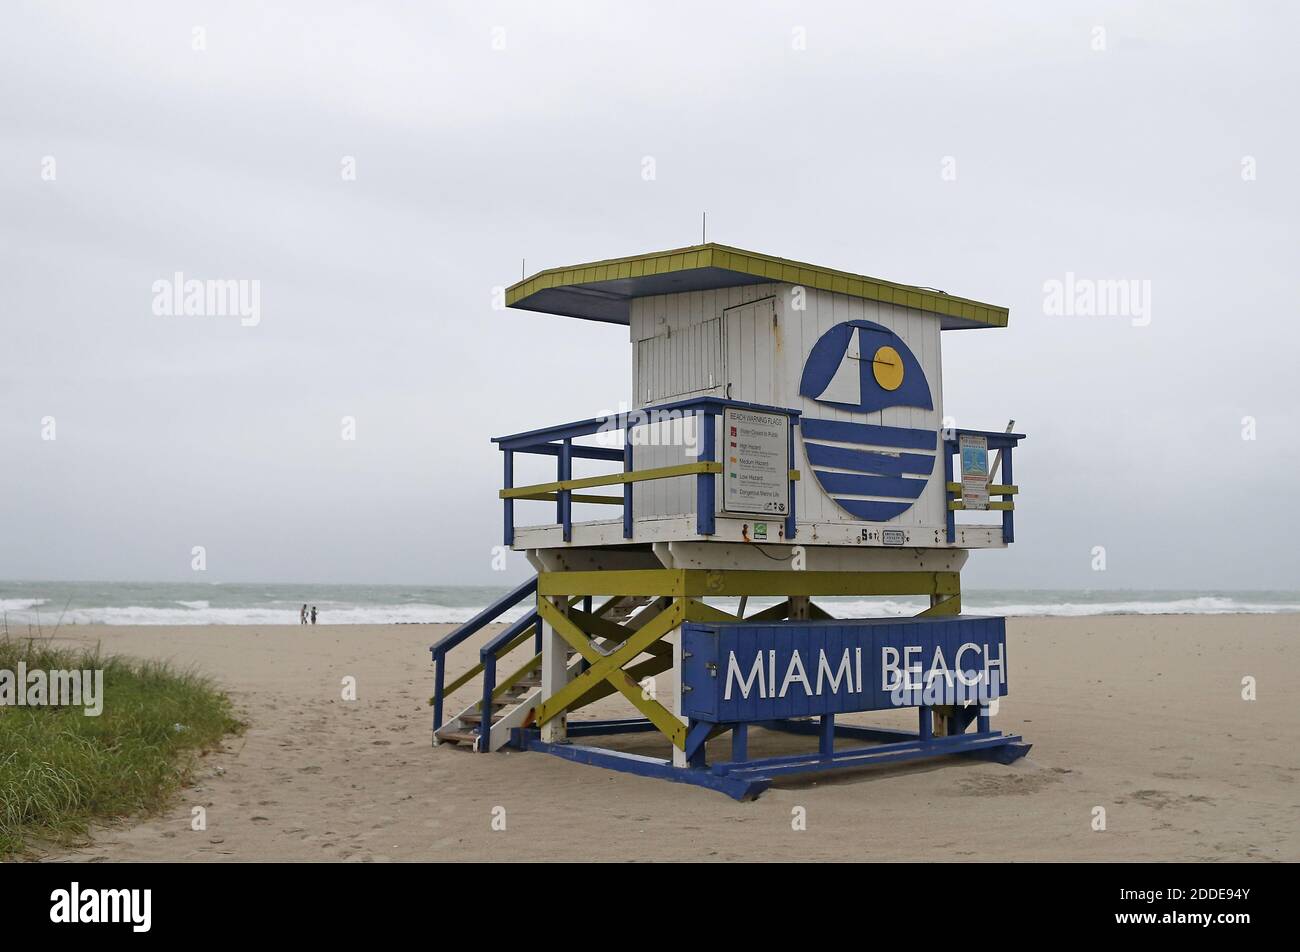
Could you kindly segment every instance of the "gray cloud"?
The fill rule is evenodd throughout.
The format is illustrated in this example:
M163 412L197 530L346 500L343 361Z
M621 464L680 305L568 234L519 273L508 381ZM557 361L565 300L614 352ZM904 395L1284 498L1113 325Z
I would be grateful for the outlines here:
M945 405L961 424L999 429L1010 416L1030 437L1016 458L1021 510L1015 547L973 559L968 586L1294 586L1299 519L1289 501L1295 464L1297 137L1290 117L1297 80L1292 6L1229 5L867 8L860 4L289 5L275 13L253 4L21 5L6 11L0 37L0 435L4 448L0 577L189 579L190 546L207 545L211 578L492 583L487 549L498 540L500 462L488 436L591 415L628 397L630 352L623 329L491 308L492 289L528 270L693 243L705 208L714 240L1008 305L1009 330L945 334ZM151 283L173 274L261 281L262 323L247 329L231 318L161 318L151 313ZM1066 276L1151 281L1152 321L1044 315L1043 283ZM1089 570L1091 546L1107 546L1109 571ZM339 440L342 416L357 417L358 440ZM1241 181L1242 156L1257 158L1258 181ZM1258 418L1258 440L1240 439L1242 417ZM42 417L57 418L58 440L40 440ZM356 157L357 181L340 179L342 157ZM940 179L942 157L956 158L957 181ZM57 160L56 182L39 177L45 155ZM656 181L641 180L643 155L657 161ZM190 48L193 27L206 28L206 52ZM1106 27L1107 50L1089 48L1097 25ZM807 50L791 49L793 28L806 28ZM490 47L496 26L505 27L506 50Z

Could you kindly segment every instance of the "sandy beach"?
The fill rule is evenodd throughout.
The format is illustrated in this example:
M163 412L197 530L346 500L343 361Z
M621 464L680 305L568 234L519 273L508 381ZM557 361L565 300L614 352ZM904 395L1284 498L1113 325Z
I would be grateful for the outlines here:
M716 792L576 765L539 753L474 754L429 744L432 669L426 647L451 626L63 627L58 639L100 645L108 652L169 660L207 673L229 692L250 729L201 761L194 781L162 815L100 828L83 849L51 851L49 859L139 861L668 860L864 860L1295 861L1300 859L1300 615L1224 615L1011 619L1007 631L1011 691L993 725L1034 743L1030 757L1009 766L949 759L783 783L753 802L738 803ZM813 740L755 732L750 747L754 755L805 750ZM665 756L667 747L649 734L611 740L611 746ZM625 702L609 699L591 708L592 716L629 716ZM848 719L911 727L911 717L892 713ZM477 650L467 645L448 667L454 676L474 661ZM206 808L207 830L191 831L192 807ZM1242 700L1242 678L1257 679L1258 700ZM341 680L356 677L358 699L343 701ZM806 808L807 830L791 829L795 807ZM1106 830L1092 830L1095 807L1105 808ZM491 826L496 807L505 808L505 831Z

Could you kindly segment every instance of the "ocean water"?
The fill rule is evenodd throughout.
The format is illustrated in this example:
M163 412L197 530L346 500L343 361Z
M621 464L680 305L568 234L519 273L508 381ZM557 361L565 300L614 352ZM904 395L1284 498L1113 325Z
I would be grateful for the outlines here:
M134 625L297 624L299 607L305 602L317 607L321 624L438 623L463 622L507 591L509 587L206 583L148 583L4 581L0 583L0 618L11 634L26 634L28 627L47 631L57 625L98 624ZM981 590L970 589L963 592L963 610L972 614L1019 616L1077 616L1131 614L1207 614L1300 612L1300 591ZM837 617L872 617L916 614L927 602L919 598L857 599L816 599ZM748 612L773 603L774 599L750 599ZM507 621L522 614L522 607L504 616ZM717 600L725 608L729 600Z

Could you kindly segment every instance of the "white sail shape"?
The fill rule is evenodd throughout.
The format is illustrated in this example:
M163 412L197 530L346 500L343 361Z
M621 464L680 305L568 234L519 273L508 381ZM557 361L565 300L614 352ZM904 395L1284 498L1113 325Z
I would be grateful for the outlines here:
M846 351L835 373L825 388L816 398L818 400L853 405L861 404L861 359L859 339L859 328L853 328Z

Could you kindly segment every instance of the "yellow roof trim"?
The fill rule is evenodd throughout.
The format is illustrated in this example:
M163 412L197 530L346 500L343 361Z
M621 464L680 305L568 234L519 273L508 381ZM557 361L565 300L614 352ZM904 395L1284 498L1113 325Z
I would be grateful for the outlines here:
M610 301L662 293L674 293L674 289L654 290L645 282L659 276L714 269L703 287L728 287L726 271L736 275L738 284L768 281L795 284L859 298L910 307L949 318L948 327L1006 327L1010 313L1007 308L916 287L712 243L545 270L512 285L506 291L506 306L566 314L564 302L553 300L546 302L528 300L544 292L572 288L574 293L601 296ZM626 323L574 309L571 316Z

